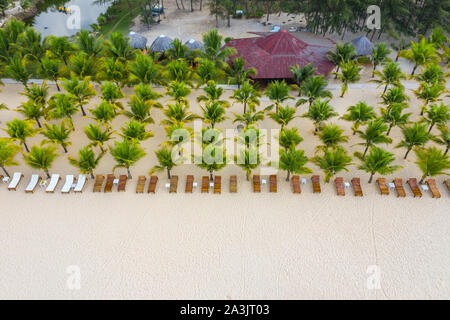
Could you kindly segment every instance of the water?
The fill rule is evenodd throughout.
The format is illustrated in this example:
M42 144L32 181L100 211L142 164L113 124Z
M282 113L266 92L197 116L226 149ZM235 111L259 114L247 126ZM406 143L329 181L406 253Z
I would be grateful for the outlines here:
M90 25L97 22L97 17L106 11L110 4L98 4L96 0L72 0L68 1L48 0L44 0L38 4L38 14L34 17L26 21L40 31L43 37L48 35L63 36L71 36L76 34L81 29L90 29ZM57 11L60 6L73 8L71 13L64 13Z

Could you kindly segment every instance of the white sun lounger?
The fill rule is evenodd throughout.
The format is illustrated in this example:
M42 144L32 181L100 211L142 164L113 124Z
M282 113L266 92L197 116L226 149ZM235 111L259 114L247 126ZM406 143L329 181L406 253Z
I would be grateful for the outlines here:
M16 191L17 187L21 180L24 176L22 173L18 172L15 172L13 176L11 181L8 187L8 190L12 190Z
M39 175L35 174L34 173L31 177L30 181L28 185L25 190L26 193L34 193L34 191L37 185L41 178Z
M46 192L49 193L53 193L56 188L56 187L59 182L61 178L59 174L52 174L50 182L47 188L46 187Z
M73 175L66 175L66 180L64 185L61 190L62 193L69 193L71 189L73 184L74 184L75 179Z
M85 185L87 179L86 175L82 174L81 173L78 177L77 183L74 189L74 192L82 192Z

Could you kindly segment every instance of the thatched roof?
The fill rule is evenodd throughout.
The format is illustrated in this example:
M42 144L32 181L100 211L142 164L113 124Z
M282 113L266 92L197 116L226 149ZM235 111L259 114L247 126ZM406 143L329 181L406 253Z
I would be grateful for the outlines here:
M130 32L128 36L130 39L130 46L135 49L142 49L146 47L147 42L147 38L141 35L137 34L133 32Z
M189 39L185 44L190 50L194 50L198 49L202 51L204 51L204 46L201 42L194 39Z
M352 43L355 47L357 56L360 56L371 55L373 47L373 45L369 39L365 36L363 35L351 41Z
M150 48L151 51L156 52L164 52L168 49L172 47L173 40L171 38L164 35L160 35L154 40Z

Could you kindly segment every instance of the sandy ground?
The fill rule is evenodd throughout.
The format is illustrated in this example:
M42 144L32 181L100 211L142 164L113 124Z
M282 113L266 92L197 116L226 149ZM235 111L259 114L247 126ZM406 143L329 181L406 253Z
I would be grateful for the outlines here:
M354 176L360 176L365 198L355 198L350 188L345 197L336 197L333 183L322 186L322 195L313 194L309 177L301 195L293 195L283 173L279 172L279 193L269 194L265 185L261 194L253 194L242 170L232 164L221 172L224 190L221 195L201 194L197 187L192 196L184 193L185 175L194 174L198 183L206 172L192 165L179 166L172 171L180 177L179 194L169 194L164 185L168 179L162 172L156 195L135 195L137 175L145 175L156 162L153 152L166 137L159 121L163 118L160 110L154 110L153 115L157 124L149 126L156 136L142 143L147 155L132 168L134 179L129 181L127 193L92 194L93 181L89 181L83 194L60 195L60 186L55 194L47 194L38 187L34 195L23 193L30 175L35 172L21 162L19 166L10 168L11 172L20 171L27 175L16 192L8 192L4 183L0 185L0 199L2 206L0 217L0 298L106 298L263 299L338 298L375 299L450 298L450 244L449 195L442 184L444 176L436 179L443 198L434 200L427 191L421 199L414 199L407 187L407 198L397 199L394 192L384 198L379 195L375 184L367 184L368 175L351 166L350 171L341 174L347 182ZM331 103L341 115L347 107L361 100L378 107L380 91L365 84L366 88L350 89L344 98L339 98L339 88L334 89ZM390 182L393 177L420 177L413 153L403 162L404 150L392 148L401 140L401 130L395 127L391 133L394 143L383 147L394 152L404 169L387 177ZM310 158L320 141L312 132L313 126L310 120L297 118L289 126L297 126L304 139L300 146ZM75 118L76 130L73 134L69 154L75 157L78 149L88 143L81 128L93 121L78 114ZM6 85L0 94L0 101L13 109L24 99L21 85ZM345 145L351 153L362 150L357 137L351 135L349 123L334 117L332 121L346 128L350 141ZM64 155L55 160L51 173L77 174ZM67 284L73 265L81 271L81 289L72 291ZM115 163L108 153L102 160L96 173L110 173ZM228 194L228 180L230 174L238 174L239 194ZM412 120L417 120L420 104L409 89ZM380 271L381 289L366 286L374 276L373 265ZM0 127L4 128L6 122L20 115L11 110L1 112ZM202 90L194 90L190 97L192 111L199 114L200 108L195 99ZM118 116L113 124L117 131L126 120L124 116ZM270 118L261 123L261 128L278 128ZM217 126L223 128L235 128L230 119ZM228 112L241 112L242 106L235 103ZM30 145L40 143L41 135L29 140ZM262 108L270 103L267 98L262 98ZM226 90L224 96L229 97L233 91ZM317 167L311 164L313 170L321 175ZM116 174L124 174L125 170L117 169ZM306 107L301 107L298 113L303 113ZM89 106L99 102L97 97Z

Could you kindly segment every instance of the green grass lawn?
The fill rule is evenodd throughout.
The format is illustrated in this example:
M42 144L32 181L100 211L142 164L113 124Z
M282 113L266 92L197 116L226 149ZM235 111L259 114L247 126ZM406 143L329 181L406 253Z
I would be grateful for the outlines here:
M121 10L119 15L102 26L100 33L102 35L106 38L108 38L112 32L119 32L125 35L128 34L133 23L133 19L139 14L139 9L135 8L130 14L129 8L122 3L119 4Z

